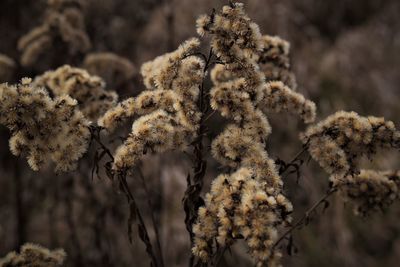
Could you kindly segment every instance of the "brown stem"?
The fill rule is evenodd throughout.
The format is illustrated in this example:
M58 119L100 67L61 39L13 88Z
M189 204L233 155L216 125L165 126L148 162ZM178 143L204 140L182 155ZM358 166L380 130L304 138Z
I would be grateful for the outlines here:
M160 236L153 211L154 211L149 191L145 182L144 176L142 171L140 167L136 167L137 173L138 173L144 189L148 203L147 204L150 210L151 219L153 228L155 233L157 249L158 251L161 267L165 266L164 265L162 249L160 240Z
M130 208L130 217L128 223L128 232L130 241L132 242L131 235L131 225L136 218L137 224L139 237L145 245L147 254L149 255L152 262L151 266L158 267L160 265L154 252L150 239L144 220L140 211L133 195L126 180L126 174L119 174L118 177L120 184L120 186L124 193L127 198Z
M283 163L283 166L280 166L279 173L279 175L281 175L285 173L289 168L295 166L296 162L300 160L302 155L308 150L308 144L304 144L306 145L303 145L302 150L297 153L292 160L288 163L286 163L281 160L279 160L277 160L277 163L279 163L279 161L281 161L281 163Z
M112 161L114 161L114 158L111 152L102 142L100 136L100 131L104 129L98 126L93 126L93 125L89 128L91 132L91 136L92 140L95 140L101 147L105 153L109 156Z
M79 216L82 218L84 217L84 213L88 210L93 210L95 214L96 219L91 222L90 226L94 234L95 239L94 244L97 250L100 254L102 263L110 267L115 266L111 258L110 248L108 242L106 222L107 216L107 208L103 205L101 203L100 199L97 197L96 192L89 180L86 176L86 168L79 170L78 174L80 179L83 183L83 188L85 191L85 196L82 202L85 207Z
M218 253L218 250L215 256L215 262L214 266L218 267L224 257L225 252L230 248L226 246L222 247Z
M201 112L201 116L197 133L197 139L193 143L193 156L194 160L193 173L193 179L189 174L187 178L187 188L182 201L184 206L185 214L185 224L190 236L191 244L192 248L194 236L192 229L192 226L197 219L197 214L198 208L204 205L204 201L200 195L203 187L203 181L205 176L207 163L204 157L204 151L203 138L206 134L205 119L206 113L208 109L204 85L204 78L200 88L200 94L199 96L198 107ZM204 74L210 65L211 59L213 55L212 49L211 48L209 54L205 61ZM194 257L192 254L189 261L189 266L194 266Z
M326 194L324 195L306 211L304 215L299 219L288 229L282 234L274 244L272 247L273 251L279 244L282 241L290 234L296 229L300 228L305 222L309 220L311 215L321 204L326 202L326 201L333 193L337 192L337 187L333 187L328 190Z
M137 219L137 224L139 237L145 245L147 254L149 255L151 262L151 266L156 267L163 267L163 263L162 258L160 258L161 262L158 261L149 237L148 231L141 213L134 197L132 193L126 180L127 172L126 170L116 173L110 169L109 175L113 177L116 175L118 179L119 185L122 191L125 195L128 201L130 212L128 223L128 236L131 243L132 241L132 230L131 226ZM90 129L93 140L100 145L103 150L109 157L111 161L114 161L114 158L111 152L102 142L100 136L100 132L103 128L96 126L91 126Z

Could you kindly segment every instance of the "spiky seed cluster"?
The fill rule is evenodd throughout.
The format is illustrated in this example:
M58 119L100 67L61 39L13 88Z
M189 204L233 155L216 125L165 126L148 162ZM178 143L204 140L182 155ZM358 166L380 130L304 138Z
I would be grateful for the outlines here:
M315 125L309 127L301 136L302 142L309 144L309 151L314 160L318 162L328 173L337 177L342 177L348 174L357 173L356 160L365 155L369 157L376 153L378 148L387 148L393 146L399 146L400 142L400 133L395 127L394 123L390 121L385 121L384 118L372 117L363 117L354 112L349 112L339 111L320 122Z
M263 45L263 49L259 55L258 63L260 64L260 67L265 76L267 81L281 81L293 90L296 90L297 85L294 73L290 69L290 57L289 59L290 46L289 42L277 36L264 35L262 38Z
M12 77L14 73L16 66L15 61L9 57L3 54L0 54L0 83L4 82L8 82Z
M253 102L258 107L266 113L281 113L283 112L297 115L306 123L310 123L314 121L316 116L316 107L315 103L305 98L303 95L292 90L281 81L272 81L265 83L259 83L256 79L251 83L246 82L246 78L235 78L236 76L223 65L216 65L211 72L211 79L215 85L222 87L220 90L229 91L229 94L239 94L239 92L232 92L227 89L226 86L233 83L236 83L241 92L245 91ZM257 85L258 83L262 84L263 85L253 90L250 89L249 84ZM240 93L242 98L244 93ZM227 106L226 109L231 108ZM241 113L238 109L237 112ZM228 111L224 111L225 114Z
M52 250L52 251L48 249L36 244L27 243L22 246L19 254L16 252L11 252L7 254L4 258L0 259L0 267L19 267L23 266L40 267L60 267L64 266L64 262L66 257L66 252L62 249Z
M80 159L87 149L90 137L89 123L78 109L77 105L77 101L66 95L51 99L45 89L33 86L30 79L24 78L20 84L13 86L6 84L0 84L0 124L7 126L13 135L9 140L11 152L15 155L25 154L30 166L33 170L38 170L51 160L55 163L55 167L56 171L67 171L75 169L78 159Z
M200 16L197 21L197 30L200 35L204 35L206 33L212 34L211 45L215 54L224 62L236 65L239 64L237 58L250 58L252 57L262 50L262 44L260 31L258 25L250 20L250 19L245 12L242 3L234 3L230 6L224 6L221 11L210 16L204 15Z
M90 73L101 77L105 80L107 85L109 86L111 85L118 86L124 83L132 78L135 73L135 68L132 62L125 58L117 55L113 53L100 52L98 53L91 53L86 56L84 60L83 67Z
M251 21L245 12L242 3L233 3L232 5L223 7L221 11L210 16L204 15L199 17L197 21L198 32L211 34L211 46L213 51L216 55L225 65L225 71L230 72L226 76L233 79L244 78L246 83L245 89L252 101L257 101L261 97L259 87L263 83L265 78L263 74L258 71L259 67L255 61L262 49L261 34L258 25ZM220 75L224 76L221 72L223 68L219 67ZM212 74L212 77L217 75Z
M215 92L219 90L227 91L226 85L220 85L228 82L237 83L238 92L231 92L228 94L241 94L238 100L244 97L248 97L254 106L261 108L265 112L286 112L299 115L307 123L314 122L316 114L316 108L313 102L305 99L302 95L291 90L296 88L296 83L284 76L274 75L260 70L260 64L272 64L275 68L289 72L289 43L277 37L262 36L257 25L249 19L240 3L234 3L233 6L224 6L222 11L211 16L204 15L199 17L197 21L198 32L202 35L209 32L212 36L211 45L214 52L225 64L218 64L211 70L211 79L216 86L212 93L222 95L222 93ZM224 109L232 109L232 105L228 104ZM226 99L231 97L224 93ZM265 81L271 82L265 85ZM240 113L239 109L235 113ZM294 87L290 88L286 85Z
M204 62L197 57L189 55L199 47L199 40L194 38L185 42L176 50L143 64L141 71L147 89L135 98L130 98L120 103L114 108L110 110L98 121L99 125L111 131L119 124L135 114L144 115L135 121L132 126L132 131L124 143L116 150L113 168L118 171L134 166L146 152L161 152L173 149L183 149L195 138L200 118L200 113L196 104L199 93L199 88L204 76Z
M263 49L262 37L256 24L251 21L244 12L242 4L233 4L210 16L201 16L197 22L199 35L210 33L212 49L223 63L213 68L211 75L214 86L210 92L210 103L212 108L219 111L222 116L234 121L212 142L212 154L221 164L237 169L232 175L224 174L217 177L211 186L211 192L207 194L205 207L199 209L198 220L194 227L195 241L193 253L205 262L209 261L215 247L214 239L219 246L230 246L239 236L244 238L257 264L261 266L267 262L272 266L279 265L280 253L272 248L277 238L277 226L291 221L289 214L292 212L292 205L282 193L283 183L277 171L274 161L269 158L265 148L266 139L271 130L267 119L262 111L266 110L291 112L299 115L307 122L313 121L315 114L315 105L300 95L293 92L280 82L266 84L264 74L260 71L257 61Z
M211 255L213 246L213 239L221 246L227 246L232 245L236 238L244 238L250 250L251 255L255 258L259 265L268 260L269 263L272 267L280 257L280 252L271 250L278 235L276 225L281 223L290 221L289 215L292 210L292 206L285 196L279 193L276 193L273 187L257 178L258 174L256 168L242 167L230 175L223 174L218 176L212 183L211 192L206 195L206 206L199 209L199 213L198 222L193 229L195 236L195 245L192 252L204 261L208 261Z
M255 135L256 130L249 125L247 125L243 128L236 125L232 124L227 126L223 133L222 133L212 142L212 155L222 164L236 169L242 167L254 168L258 171L254 173L256 179L264 181L272 188L278 191L281 189L282 183L281 179L277 173L274 162L269 157L263 146L259 136Z
M382 210L388 207L396 200L400 197L400 171L395 172L393 171L384 171L362 170L358 175L349 175L341 179L334 179L335 185L339 187L341 195L354 206L354 211L355 213L363 216L368 215L372 212Z
M116 105L118 95L113 91L106 91L104 82L99 76L91 76L86 70L78 68L74 68L68 65L65 65L53 71L48 71L41 75L36 77L34 81L34 85L44 87L50 91L53 95L57 96L68 95L77 100L79 108L85 116L87 118L93 121L95 121L108 110Z
M163 110L157 110L147 115L145 115L136 120L132 126L132 131L122 146L118 147L115 153L114 169L119 170L134 166L141 157L148 152L157 153L172 149L180 149L192 139L191 133L181 125L177 125L178 121L177 118Z
M34 64L41 55L51 48L52 44L57 40L61 40L68 45L69 51L72 54L89 50L91 46L89 38L85 31L84 20L82 12L82 1L76 0L49 0L46 14L43 23L39 26L36 27L18 40L18 48L22 53L20 61L23 66L30 66Z
M234 79L233 73L226 68L225 65L221 64L216 64L214 68L211 70L210 75L211 80L214 85L227 82Z
M143 77L144 83L147 89L152 90L157 89L170 90L174 88L174 82L180 81L175 76L180 74L181 65L183 69L185 64L181 64L181 61L187 58L191 58L192 61L199 61L198 57L189 57L190 54L200 47L200 43L199 39L195 38L191 38L180 45L178 49L174 51L160 56L151 61L144 63L141 68L141 73ZM187 89L188 93L191 93L194 97L198 97L198 88L197 84ZM186 67L187 71L191 69ZM179 88L182 90L186 91L185 89Z
M305 99L303 95L300 94L293 91L282 82L280 81L272 81L267 83L264 87L264 96L259 105L263 110L265 112L274 112L278 113L283 112L292 113L300 116L305 123L310 123L314 121L316 116L316 107L315 103L309 100Z

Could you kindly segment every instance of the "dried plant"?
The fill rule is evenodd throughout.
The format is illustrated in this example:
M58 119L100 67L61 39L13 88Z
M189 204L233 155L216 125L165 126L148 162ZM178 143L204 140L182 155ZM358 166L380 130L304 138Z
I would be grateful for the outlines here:
M113 168L118 171L123 171L134 166L147 151L153 151L162 152L173 149L185 148L195 137L199 122L200 114L195 103L199 93L199 84L202 80L204 63L200 58L188 55L199 46L199 41L195 39L190 39L183 44L175 51L157 58L153 61L145 63L141 70L147 90L135 98L129 98L110 110L99 120L98 124L107 129L111 130L120 122L135 114L143 114L132 126L132 132L124 143L116 150Z
M353 174L358 172L356 164L356 160L364 155L370 157L377 152L377 149L381 148L400 147L400 133L395 127L393 121L387 121L383 118L379 118L371 116L367 117L362 117L354 112L349 112L339 111L319 123L308 128L306 132L301 135L303 142L309 145L309 151L314 160L318 162L329 174L333 175L332 179L339 179L348 174Z
M361 170L358 175L350 175L339 181L335 181L335 186L339 187L341 193L346 201L350 202L354 207L354 213L365 216L373 212L380 211L386 208L399 198L400 172L387 171Z
M53 42L60 41L67 47L71 56L80 55L76 63L80 68L65 65L36 76L33 81L25 77L16 85L0 84L0 123L10 130L9 146L12 154L25 156L31 168L36 171L45 169L53 161L56 172L69 172L76 169L86 153L93 159L92 175L105 176L127 199L129 206L128 229L129 242L133 240L133 225L137 226L138 235L153 267L165 267L164 255L150 190L141 169L141 162L150 155L172 151L185 152L192 164L192 171L188 174L182 202L185 215L184 222L190 238L189 266L218 266L226 251L231 249L234 244L243 242L255 266L280 266L283 255L282 242L287 241L287 251L291 252L293 245L292 232L307 224L317 209L323 205L328 208L327 199L336 192L353 207L356 214L366 216L389 207L399 197L400 171L384 171L360 168L359 161L364 157L371 159L381 149L400 149L400 132L391 121L372 116L364 117L354 112L338 111L316 124L316 104L297 91L297 81L291 68L289 42L277 36L262 35L258 25L246 14L243 4L231 2L208 15L200 15L196 22L196 30L200 37L187 39L175 50L145 62L140 70L145 89L137 95L118 101L118 94L105 88L121 88L132 80L136 71L134 65L128 59L110 52L85 53L90 49L90 41L86 33L83 18L84 2L79 0L49 0L43 24L19 39L18 48L22 51L21 68L32 67ZM293 206L283 180L292 173L301 176L302 157L307 151L329 176L329 187L326 193L297 220L293 219ZM267 117L274 113L291 114L310 126L300 135L302 150L289 163L268 153L272 128ZM66 254L62 250L50 251L37 245L27 244L22 247L19 254L12 252L0 261L0 266L62 266ZM0 81L13 78L17 63L0 53ZM131 182L129 178L139 178L149 207L149 217L145 217L136 191L131 190ZM68 226L71 230L73 242L81 255L78 233L74 232L73 205L69 197L65 197ZM96 240L101 259L108 264L113 263L103 242ZM113 138L117 128L128 124L133 119L129 134L121 138ZM99 200L86 180L84 191L92 206ZM207 173L209 161L221 167L221 173ZM106 221L90 223L97 231L106 226ZM209 192L205 192L206 175L216 176L209 185ZM88 176L88 172L79 170L78 179ZM210 129L223 128L218 135ZM215 128L215 120L222 125ZM74 183L70 176L66 181Z
M48 71L41 75L36 77L34 81L34 86L44 87L50 91L53 95L57 96L68 95L77 100L79 108L86 118L95 121L108 110L117 104L118 95L113 91L107 91L105 88L105 82L99 77L90 75L86 70L72 67L68 65L65 65L53 71Z
M99 76L103 78L108 86L112 85L114 86L118 86L126 82L132 78L135 74L136 70L132 62L125 58L119 56L113 53L105 52L100 52L98 53L91 53L87 54L84 60L83 64L83 68L87 70L91 74Z
M89 50L91 46L90 40L85 31L84 19L82 12L84 0L48 0L47 10L41 25L36 27L18 40L18 48L22 53L20 60L21 64L26 67L34 65L40 56L44 54L47 50L51 48L53 43L60 40L67 45L69 53L72 55Z
M208 16L201 16L198 21L198 32L211 34L211 47L222 63L212 75L215 86L210 92L210 103L212 108L219 111L221 115L234 121L212 143L212 155L221 163L237 170L231 174L218 176L211 186L211 193L206 196L205 207L199 208L199 217L194 229L195 237L194 254L201 258L204 262L208 262L213 254L215 239L220 247L229 247L235 239L244 238L248 244L250 252L259 266L267 262L272 266L279 264L280 252L271 249L278 236L277 227L282 224L289 224L291 220L292 205L281 192L283 184L273 160L269 158L265 150L266 139L271 130L263 111L288 111L300 115L307 122L312 122L315 117L315 104L298 94L294 93L281 82L266 83L266 78L258 64L258 57L264 53L262 37L257 26L246 16L241 3L223 7L222 11Z
M31 79L25 77L20 84L13 86L6 84L0 84L0 100L2 104L0 110L0 124L4 125L11 131L12 135L9 141L11 152L15 155L25 155L31 168L36 171L42 168L50 160L54 162L56 171L69 171L75 169L78 161L82 156L86 152L90 138L89 123L84 117L77 107L77 101L66 95L51 99L48 94L43 88L37 87L31 84Z
M52 250L52 251L48 249L36 244L26 243L21 248L21 253L12 252L8 253L4 258L0 259L0 266L3 267L31 266L34 267L60 267L64 266L64 261L66 257L66 253L62 249Z
M282 39L278 36L274 36L264 35L262 38L263 46L263 50L258 60L261 69L264 73L268 81L281 81L288 86L293 90L296 90L297 85L294 73L290 69L290 60L289 56L290 50L290 44L286 40Z

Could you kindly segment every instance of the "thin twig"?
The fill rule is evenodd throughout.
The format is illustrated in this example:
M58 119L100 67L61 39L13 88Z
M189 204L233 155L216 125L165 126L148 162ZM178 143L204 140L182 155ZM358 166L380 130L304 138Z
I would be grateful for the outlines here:
M279 174L281 175L285 173L290 167L294 166L295 163L300 160L301 156L306 152L308 148L308 144L304 144L302 150L297 153L289 163L285 163L283 167L279 169Z
M96 126L92 126L90 127L91 135L92 139L96 141L101 147L105 153L109 156L112 161L114 161L114 158L111 152L102 142L100 136L100 131L104 129L103 128Z
M216 110L213 110L212 112L208 114L208 115L203 121L204 123L208 121L216 112Z
M142 183L143 187L144 188L148 204L150 211L151 219L155 234L156 239L156 243L159 255L161 267L165 266L164 265L162 249L160 240L160 236L154 215L153 209L153 205L151 200L149 191L145 182L144 176L142 171L140 167L138 166L137 165L136 169Z
M127 198L131 211L131 212L128 224L128 228L129 238L131 242L131 225L132 221L136 218L132 217L134 216L138 219L137 225L139 234L139 238L142 240L146 247L146 251L150 258L152 262L151 266L155 266L155 267L159 266L158 261L153 249L147 229L143 218L132 193L126 180L126 175L118 175L119 180L121 188L125 194Z
M199 96L198 107L201 112L201 116L197 133L197 139L192 143L193 147L194 162L193 173L193 179L189 174L187 178L187 188L182 201L183 203L185 214L185 224L190 236L191 246L193 246L194 236L192 229L192 226L197 219L197 211L200 206L204 205L204 201L200 195L203 187L203 182L206 170L207 163L204 159L204 150L203 139L207 130L204 124L206 112L208 111L208 105L206 105L206 97L204 85L204 78L200 86L200 94ZM209 54L205 61L204 72L205 74L208 69L213 55L212 49L210 49ZM189 261L189 266L194 266L195 262L194 256L192 254Z
M337 191L337 187L331 187L327 192L324 196L323 196L314 204L307 210L303 216L288 229L282 234L274 244L272 247L272 250L276 248L279 243L283 240L296 229L301 227L305 221L309 220L311 215L321 204L326 202L326 201L331 195Z
M133 195L126 180L127 171L116 173L112 170L108 170L107 166L105 167L112 179L116 175L118 179L120 187L127 198L130 209L130 215L128 221L128 236L130 241L132 242L131 229L131 225L134 220L137 219L137 224L139 237L145 245L147 254L149 255L152 263L151 266L156 267L164 267L162 258L160 258L161 262L159 263L153 249L145 222L140 211ZM95 140L109 157L111 162L115 160L111 152L102 142L100 136L100 132L103 128L96 126L91 126L90 130L92 135L92 140Z
M218 267L220 263L223 258L226 251L227 249L228 251L228 247L226 246L224 246L222 250L222 252L221 250L219 254L217 251L216 256L216 258L214 266L217 267Z

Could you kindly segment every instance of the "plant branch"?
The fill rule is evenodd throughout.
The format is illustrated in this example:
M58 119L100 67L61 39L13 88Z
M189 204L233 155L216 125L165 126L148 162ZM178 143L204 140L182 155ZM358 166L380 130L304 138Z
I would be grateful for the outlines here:
M128 201L130 209L130 215L128 221L128 233L130 242L132 243L132 230L131 226L137 219L137 224L139 237L146 246L146 251L150 258L152 263L151 266L157 267L161 266L158 262L157 258L154 252L150 239L145 223L140 211L133 195L126 180L126 172L117 174L120 186L120 187L124 193Z
M160 236L156 222L154 215L153 209L153 205L151 200L149 191L145 182L144 176L142 171L140 167L138 166L137 165L136 170L144 188L147 200L150 211L151 219L155 234L157 248L160 260L161 267L165 266L164 265L162 249L160 240Z
M312 213L322 204L326 202L329 197L338 190L336 187L332 187L327 191L325 195L324 195L306 211L304 215L299 219L288 229L282 234L274 244L271 249L274 250L279 244L282 241L290 234L296 229L302 228L303 224L308 224L308 223L311 218Z
M205 120L208 109L208 105L206 105L206 97L204 82L204 77L200 87L200 92L198 104L198 107L202 114L200 120L196 140L192 143L193 147L193 156L194 160L193 173L193 179L189 174L187 178L187 188L182 201L183 203L185 214L185 224L190 236L191 244L191 248L193 245L194 236L192 226L197 219L197 212L200 206L204 205L204 201L200 195L203 187L203 182L206 171L207 162L204 158L204 150L203 139L206 133ZM210 49L208 57L205 58L204 74L208 70L213 54L212 49ZM194 266L194 257L192 254L189 262L189 266Z
M103 128L98 126L91 125L89 129L90 129L91 133L91 138L97 142L103 150L105 154L106 153L109 156L112 161L114 161L114 158L111 152L102 142L100 137L100 133Z
M111 162L107 162L105 166L107 174L112 181L116 174L120 188L125 195L129 204L130 212L128 220L128 234L129 240L132 244L132 225L137 219L137 224L139 237L145 245L147 254L148 254L151 260L151 267L163 267L164 265L162 257L159 257L160 261L159 262L152 246L148 232L142 215L126 180L127 172L126 170L116 173L112 170L110 163L115 160L110 150L102 142L100 136L100 132L103 128L94 125L90 127L91 135L92 140L96 141L100 146L103 151L101 152L100 157L95 160L99 161L105 154L109 156ZM161 256L161 247L158 243L157 245ZM158 231L155 226L156 235L158 235ZM159 237L157 237L157 241L159 241Z

